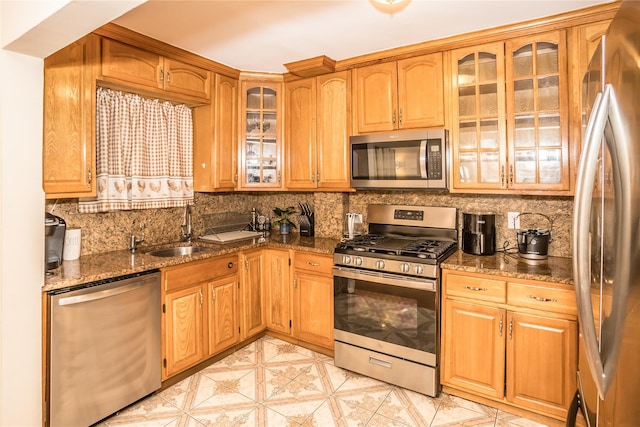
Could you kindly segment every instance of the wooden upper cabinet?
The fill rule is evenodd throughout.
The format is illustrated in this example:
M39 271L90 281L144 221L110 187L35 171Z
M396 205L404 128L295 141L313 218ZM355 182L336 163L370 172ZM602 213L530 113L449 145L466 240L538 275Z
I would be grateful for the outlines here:
M316 188L316 167L317 163L316 142L316 78L310 78L287 83L285 87L285 160L287 169L286 178L286 187L291 188Z
M230 191L235 189L237 182L237 152L238 80L217 74L214 79L213 97L211 103L193 108L194 132L193 162L194 168L194 190L202 192Z
M395 62L389 62L361 68L353 69L354 93L354 133L362 133L394 130L397 126L397 66Z
M207 70L174 59L164 58L164 89L168 91L180 94L189 95L206 99L210 99L210 88L211 72Z
M505 45L507 76L507 136L509 152L508 188L516 190L554 190L561 191L570 189L569 172L568 104L566 37L564 30L528 37L524 37L507 41Z
M451 142L453 157L453 188L460 190L473 189L497 190L506 188L505 174L506 162L506 126L504 60L504 45L500 43L494 43L460 49L451 52L451 99L452 115Z
M104 38L102 41L102 75L105 77L111 77L120 80L132 83L162 89L163 85L164 72L163 67L163 56L119 42Z
M211 72L207 70L173 59L119 42L105 38L102 41L102 76L108 79L110 78L127 83L189 96L209 100L211 92Z
M354 113L354 133L365 133L424 127L444 126L444 105L442 53L436 53L393 62L384 63L353 69Z
M318 189L348 189L350 185L350 153L348 141L350 125L351 81L349 72L344 71L317 77L317 110L316 132L317 140L317 176L316 180Z
M350 85L349 73L345 71L287 83L285 91L285 135L286 187L293 189L313 189L340 190L349 188L349 150L348 146Z
M444 126L444 99L443 76L443 57L441 52L427 55L397 61L398 87L398 129Z
M595 85L586 86L585 75L591 59L602 37L609 27L610 20L604 20L571 28L569 44L571 48L569 72L570 80L569 104L570 112L570 137L574 167L572 177L574 183L577 172L577 166L587 119L587 112L584 103L586 94L590 99L594 99L597 94Z
M270 190L282 188L282 164L281 146L282 142L281 133L283 105L283 86L279 79L271 81L261 81L245 80L241 82L240 128L239 165L239 189L252 190Z
M73 43L48 57L44 61L43 150L43 188L47 198L87 197L96 195L95 178L96 80L99 70L99 36L89 35Z
M568 135L567 58L566 36L563 30L505 41L451 51L451 83L453 170L453 191L467 191L502 192L506 190L521 193L569 194L571 188L570 175L571 153Z

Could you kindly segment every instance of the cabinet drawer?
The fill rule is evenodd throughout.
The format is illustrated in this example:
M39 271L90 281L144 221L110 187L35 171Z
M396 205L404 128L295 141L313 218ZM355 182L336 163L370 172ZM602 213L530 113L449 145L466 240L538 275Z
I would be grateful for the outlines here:
M333 257L301 252L295 252L294 257L294 268L314 271L320 274L332 275L333 261Z
M171 291L221 277L237 273L238 269L238 258L237 254L217 257L199 262L190 263L180 266L172 267L163 271L163 286L165 291Z
M447 274L444 281L447 295L474 299L499 303L504 303L506 300L506 282L501 280L495 280L465 275Z
M574 290L561 289L529 284L517 283L508 282L508 292L507 301L509 305L531 308L568 314L577 314L575 295Z

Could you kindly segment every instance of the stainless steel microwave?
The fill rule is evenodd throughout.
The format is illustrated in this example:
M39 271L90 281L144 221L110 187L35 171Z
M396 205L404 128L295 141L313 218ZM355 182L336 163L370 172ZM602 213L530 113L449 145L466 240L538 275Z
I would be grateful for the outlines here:
M359 189L447 189L447 166L448 132L444 129L422 129L386 133L350 136L351 164L351 187Z

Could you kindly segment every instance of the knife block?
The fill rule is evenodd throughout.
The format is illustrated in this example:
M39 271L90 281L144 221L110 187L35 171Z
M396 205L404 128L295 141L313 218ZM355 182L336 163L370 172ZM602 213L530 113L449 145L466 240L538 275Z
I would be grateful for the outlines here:
M315 216L301 215L299 219L300 236L307 237L313 237L315 233L314 220Z

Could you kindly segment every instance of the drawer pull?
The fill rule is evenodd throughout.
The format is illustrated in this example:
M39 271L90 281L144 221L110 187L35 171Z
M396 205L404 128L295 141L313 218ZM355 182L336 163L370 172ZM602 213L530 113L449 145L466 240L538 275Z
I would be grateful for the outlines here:
M309 261L308 260L307 264L314 267L317 267L321 265L320 263L317 263Z
M533 295L529 295L528 298L531 298L537 301L544 302L557 302L557 299L551 299L542 297L538 297Z
M475 291L488 291L488 288L477 287L467 286L469 285L464 285L463 288L468 290Z
M378 365L385 368L389 368L389 370L392 366L393 365L389 362L378 359L373 357L369 357L369 361L370 363Z

